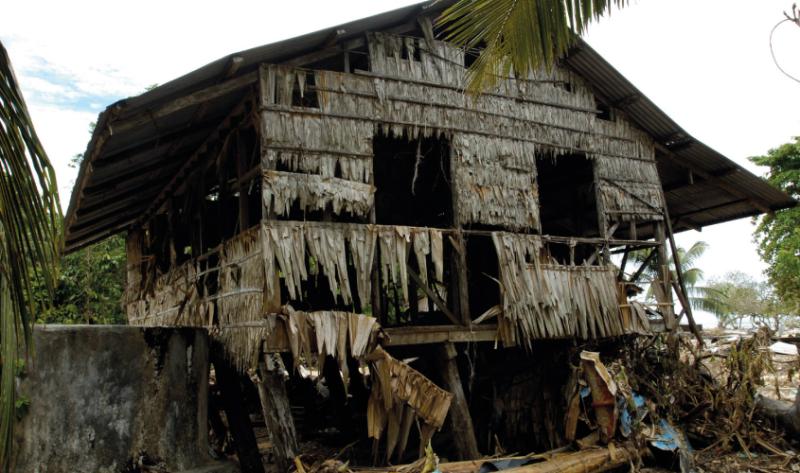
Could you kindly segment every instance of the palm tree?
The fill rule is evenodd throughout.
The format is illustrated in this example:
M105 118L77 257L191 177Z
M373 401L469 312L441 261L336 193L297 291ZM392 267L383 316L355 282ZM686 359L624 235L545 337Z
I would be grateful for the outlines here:
M59 255L62 218L57 189L55 173L36 134L4 46L0 42L0 469L7 472L11 449L11 437L15 420L15 377L19 360L26 360L31 342L32 322L34 318L33 291L35 282L41 280L52 290Z
M728 310L724 293L715 288L700 285L704 278L703 270L695 265L707 250L709 246L705 241L697 241L687 249L679 247L677 249L687 293L688 301L692 308L709 312L719 317L726 315ZM642 278L650 283L646 293L646 300L655 300L652 283L656 278L658 271L657 263L653 259L648 260L646 250L632 252L632 258L640 264L647 262L647 266L642 273ZM671 280L677 280L677 275L673 257L670 261Z
M445 28L447 39L468 49L483 48L481 53L468 72L468 89L473 92L480 92L493 86L499 77L507 77L512 74L523 77L544 67L550 68L559 57L563 56L585 30L588 24L609 12L613 6L624 7L628 0L460 0L444 11L437 22Z

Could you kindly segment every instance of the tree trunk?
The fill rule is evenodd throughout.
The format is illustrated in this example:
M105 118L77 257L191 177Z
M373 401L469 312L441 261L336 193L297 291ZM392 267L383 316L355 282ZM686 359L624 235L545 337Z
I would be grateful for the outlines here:
M764 417L775 421L785 429L787 433L797 439L800 439L800 388L796 395L794 403L770 399L759 395L756 399L756 406L758 413Z

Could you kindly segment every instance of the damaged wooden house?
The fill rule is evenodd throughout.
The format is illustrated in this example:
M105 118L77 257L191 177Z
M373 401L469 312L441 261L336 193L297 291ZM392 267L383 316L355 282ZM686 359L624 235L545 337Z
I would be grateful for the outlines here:
M649 308L629 298L642 271L627 256L641 249L663 269L668 266L673 233L792 206L792 199L687 134L585 43L579 43L550 72L502 80L496 88L475 99L462 93L466 69L480 53L442 42L433 21L449 2L420 4L228 56L145 93L110 105L100 116L80 169L66 219L66 250L75 250L123 231L127 236L127 286L124 303L130 325L207 327L225 354L213 361L228 423L244 466L254 443L241 382L255 379L277 462L285 466L301 440L334 430L341 445L357 440L373 447L379 461L412 458L431 437L450 458L469 458L501 448L517 452L563 443L564 387L580 346L623 340L651 330L651 322L677 329L673 295L683 299L682 285L662 269L657 304ZM324 379L327 395L323 402L313 380Z

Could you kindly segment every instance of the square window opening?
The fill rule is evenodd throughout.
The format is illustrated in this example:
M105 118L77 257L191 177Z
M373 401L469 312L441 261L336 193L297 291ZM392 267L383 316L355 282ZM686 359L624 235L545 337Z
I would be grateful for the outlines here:
M594 237L599 236L597 206L593 164L583 153L566 154L556 156L548 153L536 156L537 180L540 208L540 217L543 234L563 236Z
M380 133L373 138L373 162L376 191L375 197L376 223L380 224L434 227L442 228L451 226L453 221L453 213L450 183L450 142L442 136L426 138L411 139L406 136L398 137L385 135Z

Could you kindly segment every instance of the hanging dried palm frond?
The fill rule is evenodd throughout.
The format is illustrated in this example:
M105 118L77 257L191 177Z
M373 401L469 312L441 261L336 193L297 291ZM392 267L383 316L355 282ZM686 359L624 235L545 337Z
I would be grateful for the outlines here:
M410 425L409 419L416 417L419 421L421 439L425 446L434 432L442 427L452 399L452 394L440 388L427 378L406 364L395 359L378 346L366 359L370 364L370 372L374 379L367 411L369 437L380 441L386 431L387 445L387 458L391 455L397 445L405 443Z

